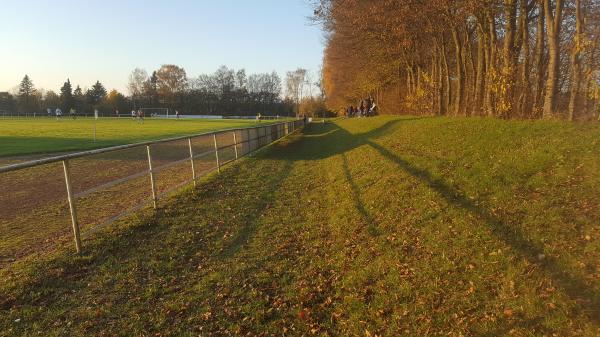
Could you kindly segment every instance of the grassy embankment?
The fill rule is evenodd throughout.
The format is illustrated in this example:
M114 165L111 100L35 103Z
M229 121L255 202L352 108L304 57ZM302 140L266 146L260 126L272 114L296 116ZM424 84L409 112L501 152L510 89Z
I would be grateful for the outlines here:
M96 121L90 118L82 118L74 120L66 118L59 120L48 118L39 118L35 119L10 119L0 120L0 157L57 152L84 150L124 144L207 132L222 129L253 126L259 124L254 120L217 120L195 119L146 119L143 124L128 118L102 118ZM94 143L94 124L96 124L96 140ZM261 124L271 123L274 121L262 121Z
M88 335L93 334L124 335L161 333L165 335L357 335L414 336L437 335L597 336L600 332L600 127L556 122L527 122L480 119L418 118L379 118L312 125L301 134L208 178L196 191L188 190L154 214L144 213L120 223L86 244L85 254L77 258L66 252L34 262L19 262L0 273L0 335Z

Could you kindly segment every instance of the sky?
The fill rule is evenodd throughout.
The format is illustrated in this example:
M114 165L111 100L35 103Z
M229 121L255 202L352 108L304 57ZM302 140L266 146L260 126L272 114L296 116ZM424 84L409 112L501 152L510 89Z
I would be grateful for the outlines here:
M98 79L109 90L113 88L125 93L129 74L135 68L144 68L149 74L164 64L175 64L184 68L190 79L202 73L213 73L221 64L235 69L246 68L246 74L277 71L283 79L286 71L302 67L316 74L322 61L323 37L319 27L312 24L308 18L313 12L306 0L58 0L2 0L0 9L0 91L12 91L27 73L37 88L58 91L68 77L74 86L91 87Z

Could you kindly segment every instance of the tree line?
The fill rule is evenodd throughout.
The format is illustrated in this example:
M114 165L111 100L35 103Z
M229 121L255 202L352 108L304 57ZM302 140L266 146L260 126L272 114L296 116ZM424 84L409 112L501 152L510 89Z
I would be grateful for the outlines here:
M4 93L0 96L0 110L4 110L12 112L29 113L37 113L44 114L49 109L53 110L59 108L66 112L73 109L79 112L91 112L95 109L100 109L107 112L119 109L124 112L128 107L127 97L115 90L108 92L102 84L98 81L85 91L78 85L74 88L69 79L63 84L58 94L51 90L37 89L29 76L25 75L16 90L16 94Z
M382 112L466 116L494 116L504 118L534 118L597 119L600 112L600 0L438 0L416 1L320 0L315 2L315 20L323 25L327 40L323 68L323 85L329 107L339 109L367 96L375 98Z
M194 78L188 78L185 69L176 65L166 64L148 74L145 69L135 68L129 76L127 85L128 97L116 90L107 91L103 84L98 81L89 88L84 90L78 84L75 89L68 78L58 93L36 88L31 78L26 74L13 94L0 93L0 110L15 111L25 113L45 113L47 109L61 108L64 113L74 109L79 113L89 113L96 109L106 115L112 115L117 111L125 115L133 109L144 108L167 108L187 114L254 116L258 114L267 115L294 116L301 111L305 113L310 109L305 106L301 110L300 105L310 97L313 107L318 99L311 91L319 82L312 83L307 71L301 68L287 73L285 80L285 95L282 80L276 72L251 74L247 75L244 69L237 70L222 66L213 73L200 75Z

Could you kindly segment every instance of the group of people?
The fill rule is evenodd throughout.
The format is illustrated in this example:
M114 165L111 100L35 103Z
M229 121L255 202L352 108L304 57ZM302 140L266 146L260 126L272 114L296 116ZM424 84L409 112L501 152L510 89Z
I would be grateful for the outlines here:
M62 110L59 108L57 108L54 110L50 108L48 108L47 111L48 117L50 117L55 116L57 120L62 118L63 114ZM69 114L72 119L76 119L77 116L76 111L73 107L69 110Z
M348 106L345 113L346 117L369 117L377 115L377 106L372 98L369 98L362 100L359 107Z
M133 120L135 120L139 123L144 123L144 114L143 110L139 109L136 111L137 110L132 110L131 112L131 116Z

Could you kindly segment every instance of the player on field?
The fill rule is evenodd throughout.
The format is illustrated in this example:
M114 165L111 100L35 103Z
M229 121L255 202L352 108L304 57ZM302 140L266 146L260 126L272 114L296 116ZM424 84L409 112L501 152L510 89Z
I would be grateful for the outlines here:
M142 110L140 109L137 111L138 123L142 123L143 125L144 121L144 114Z

